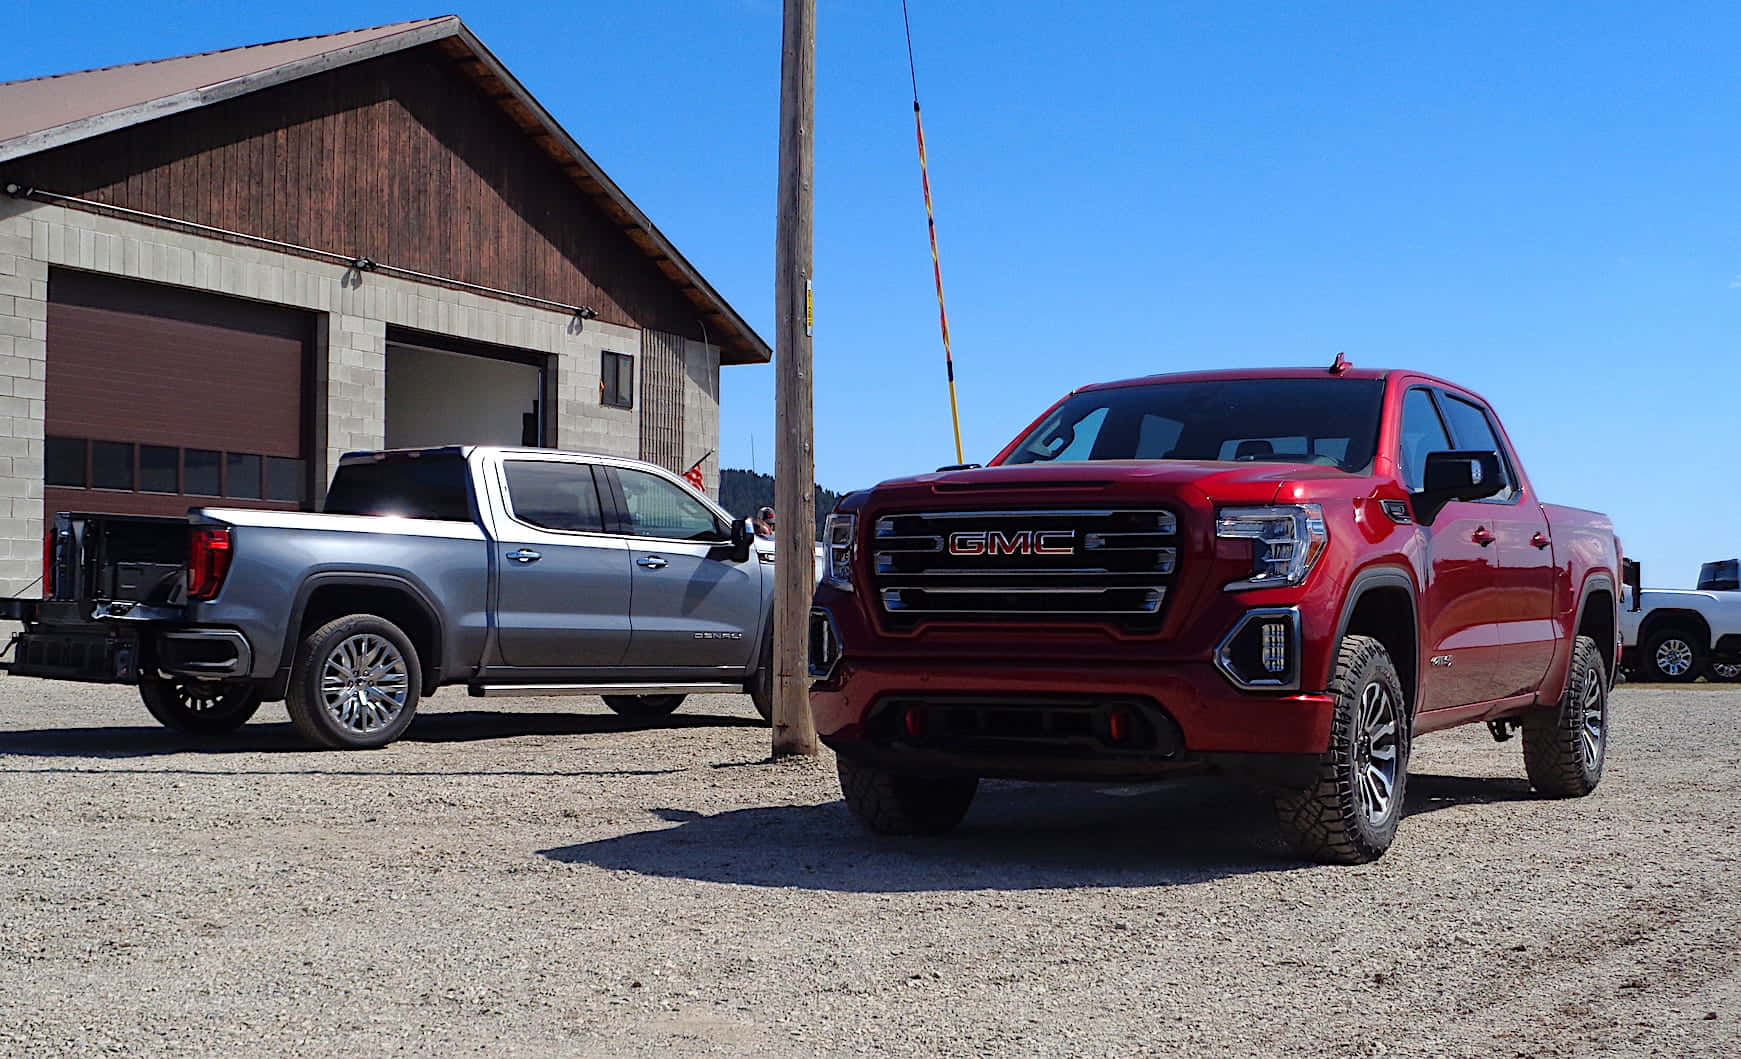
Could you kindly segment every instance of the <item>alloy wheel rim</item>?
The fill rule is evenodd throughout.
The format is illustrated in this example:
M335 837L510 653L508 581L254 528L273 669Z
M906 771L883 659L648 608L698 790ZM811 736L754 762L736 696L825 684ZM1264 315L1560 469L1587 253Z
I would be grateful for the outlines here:
M1384 684L1374 681L1363 688L1355 733L1354 760L1354 784L1361 810L1371 823L1380 824L1393 812L1399 767L1398 713L1395 699Z
M1741 676L1741 664L1714 663L1712 667L1713 672L1722 679L1733 680Z
M403 712L408 691L408 674L403 656L389 640L374 634L358 634L345 639L330 652L322 669L321 688L324 709L332 720L340 726L356 734L370 734L388 726Z
M1606 698L1599 673L1591 672L1587 674L1582 706L1581 750L1586 771L1593 772L1597 768L1602 756L1605 733Z
M1686 674L1692 668L1693 654L1690 644L1678 638L1669 638L1660 643L1655 654L1656 665L1665 675L1677 677Z

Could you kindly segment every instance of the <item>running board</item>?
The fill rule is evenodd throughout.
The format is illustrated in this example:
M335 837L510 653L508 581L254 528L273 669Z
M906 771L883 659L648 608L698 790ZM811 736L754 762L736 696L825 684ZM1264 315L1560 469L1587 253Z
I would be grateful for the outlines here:
M744 694L743 683L714 683L668 684L636 683L610 685L546 684L469 685L468 692L471 697L485 697L581 695L590 696L619 695L638 696L643 695Z

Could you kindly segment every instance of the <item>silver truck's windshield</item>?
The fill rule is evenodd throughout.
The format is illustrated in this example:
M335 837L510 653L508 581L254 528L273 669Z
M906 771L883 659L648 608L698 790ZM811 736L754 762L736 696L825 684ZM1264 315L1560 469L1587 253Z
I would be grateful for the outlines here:
M1384 388L1382 380L1325 377L1166 382L1088 391L1072 396L1019 442L1004 464L1109 460L1186 460L1306 463L1357 471L1368 467L1376 451Z

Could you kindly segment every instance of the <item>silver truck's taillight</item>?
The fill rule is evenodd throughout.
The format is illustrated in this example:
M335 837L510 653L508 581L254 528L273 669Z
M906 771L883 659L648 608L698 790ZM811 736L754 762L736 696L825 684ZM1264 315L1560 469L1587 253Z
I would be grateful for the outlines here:
M1217 512L1217 538L1253 541L1253 575L1228 583L1226 590L1241 590L1300 584L1327 547L1328 535L1320 504L1300 504L1265 507L1229 508Z
M851 568L856 532L856 514L831 513L826 517L823 536L824 566L822 582L832 587L852 592Z

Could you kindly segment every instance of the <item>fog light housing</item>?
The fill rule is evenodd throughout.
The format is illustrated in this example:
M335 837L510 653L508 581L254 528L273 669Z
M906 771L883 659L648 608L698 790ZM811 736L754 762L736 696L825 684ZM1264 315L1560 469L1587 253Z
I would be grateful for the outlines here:
M1247 612L1220 643L1215 654L1215 664L1225 677L1238 688L1255 690L1298 690L1300 683L1301 620L1298 608L1265 608Z
M832 675L839 662L841 654L841 644L830 613L824 608L812 608L809 617L808 657L808 672L811 679L824 680Z

